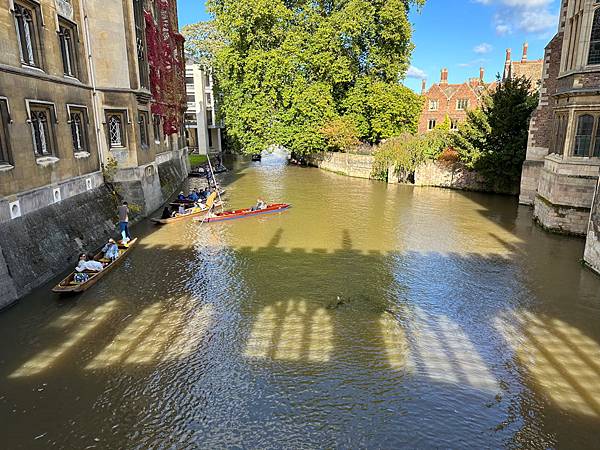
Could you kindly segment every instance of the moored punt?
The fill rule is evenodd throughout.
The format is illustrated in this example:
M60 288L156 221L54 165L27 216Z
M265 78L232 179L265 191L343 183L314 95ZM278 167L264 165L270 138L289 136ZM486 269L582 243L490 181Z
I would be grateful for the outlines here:
M127 255L133 248L137 242L138 238L135 238L129 242L128 246L119 245L119 257L115 260L107 264L101 272L92 272L86 271L90 277L87 281L80 283L74 282L74 276L77 271L72 272L52 289L52 292L61 294L70 293L79 293L85 291L95 284L110 271L120 264ZM94 256L94 260L100 261L104 253L100 252Z
M164 219L160 218L151 218L151 222L162 225L180 221L187 220L191 218L197 217L208 211L208 207L201 208L197 207L198 208L192 208L194 211L184 214L177 214L173 217L168 218ZM221 206L222 202L216 202L213 206Z
M280 212L289 209L292 205L284 203L277 203L275 204L269 204L265 209L254 210L251 208L227 211L220 213L218 213L211 217L199 218L195 218L194 221L203 223L208 222L214 222L237 219L259 215Z

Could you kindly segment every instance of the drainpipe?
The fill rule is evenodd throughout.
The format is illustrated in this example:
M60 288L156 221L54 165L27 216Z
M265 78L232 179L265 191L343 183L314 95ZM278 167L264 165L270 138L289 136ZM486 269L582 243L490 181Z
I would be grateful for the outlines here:
M97 144L100 162L100 169L102 170L104 163L103 149L101 143L101 134L100 129L101 129L99 105L98 93L96 85L94 62L92 52L89 21L86 4L87 0L82 0L81 5L83 10L85 39L87 48L88 70L90 80L92 87L93 112Z

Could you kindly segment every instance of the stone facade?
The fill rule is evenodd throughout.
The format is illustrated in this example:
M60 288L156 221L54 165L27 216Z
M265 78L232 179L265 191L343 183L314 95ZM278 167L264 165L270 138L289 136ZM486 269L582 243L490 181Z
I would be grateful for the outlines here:
M120 194L147 214L162 204L188 172L187 151L183 137L183 114L185 107L183 40L178 32L176 4L174 0L8 0L0 4L0 307L59 273L79 246L72 243L78 239L90 250L104 238L108 229L114 231L112 220L116 199L105 195L103 168L112 167L111 181ZM51 241L60 256L51 261L35 249L44 249L39 239ZM156 59L168 60L169 70L156 74ZM87 213L84 219L73 210ZM20 280L21 274L27 274L27 281ZM49 227L35 226L35 220Z
M448 84L448 73L447 69L442 69L441 73L440 82L434 84L428 89L426 89L426 81L423 79L422 94L425 99L425 101L419 122L418 130L421 134L434 128L448 118L451 123L451 128L456 128L458 123L465 120L467 109L476 108L480 105L481 95L488 89L494 89L495 83L488 84L484 82L484 71L481 67L479 78L474 78L460 84Z
M589 224L588 224L586 244L584 256L584 260L588 266L598 273L600 273L600 194L599 196L600 188L600 184L596 186L596 193L593 201Z
M531 122L526 162L523 167L520 202L533 205L535 219L543 227L552 231L587 236L585 259L588 264L597 270L600 266L600 258L597 227L598 223L597 187L600 169L600 71L600 4L594 0L562 0L558 32L546 48L544 73L540 102Z

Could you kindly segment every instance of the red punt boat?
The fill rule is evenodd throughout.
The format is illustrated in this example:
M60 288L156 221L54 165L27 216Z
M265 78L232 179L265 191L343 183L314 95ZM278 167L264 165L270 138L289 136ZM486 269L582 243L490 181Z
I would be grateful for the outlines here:
M214 222L237 219L259 215L280 212L289 209L292 205L283 203L277 203L275 204L269 204L266 208L258 210L253 210L250 208L235 210L225 211L221 213L218 213L211 217L206 217L203 219L197 217L192 220L203 223L208 222Z

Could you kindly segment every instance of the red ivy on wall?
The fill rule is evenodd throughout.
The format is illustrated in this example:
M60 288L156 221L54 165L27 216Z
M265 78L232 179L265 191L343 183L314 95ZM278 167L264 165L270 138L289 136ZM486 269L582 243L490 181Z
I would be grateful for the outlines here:
M150 87L153 98L151 110L153 114L157 114L163 116L163 130L166 135L171 135L178 132L183 122L183 115L186 105L185 78L185 64L183 50L184 37L175 30L176 19L172 16L176 13L176 8L170 4L172 0L158 0L158 17L156 22L151 12L145 11L146 37L150 75Z

